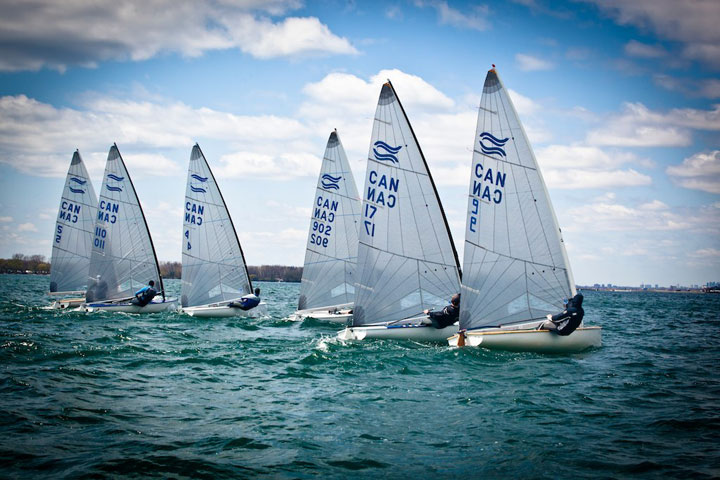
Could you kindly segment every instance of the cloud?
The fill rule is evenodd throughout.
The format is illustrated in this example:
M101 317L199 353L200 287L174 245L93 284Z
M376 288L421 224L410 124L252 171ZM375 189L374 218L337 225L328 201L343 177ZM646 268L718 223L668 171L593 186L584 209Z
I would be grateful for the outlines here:
M627 163L645 163L633 154L622 152L607 153L597 147L586 146L551 145L536 150L538 161L542 169L543 175L549 187L555 189L578 189L630 187L648 185L652 183L652 179L647 175L640 173L632 168L624 169L618 168Z
M720 104L714 105L712 110L684 109L673 109L665 113L653 111L640 103L628 103L623 104L622 111L618 114L612 115L604 122L605 126L587 133L587 143L594 145L607 145L633 147L673 146L686 146L691 144L691 129L716 131L720 129Z
M133 168L149 175L166 175L181 174L184 169L155 149L175 149L185 145L188 149L197 140L210 139L225 140L233 147L249 148L274 154L281 152L284 147L278 145L277 140L287 141L287 148L301 148L308 143L309 129L295 119L270 115L248 116L236 115L207 108L194 108L179 102L154 103L146 101L122 100L110 97L95 97L83 104L84 109L58 108L21 95L0 97L0 161L28 174L44 176L64 176L70 155L78 147L91 168L101 168L112 140L117 142L125 159Z
M464 29L472 29L482 31L486 30L491 27L487 19L489 12L487 5L478 5L472 6L469 10L464 12L454 8L450 7L446 1L435 1L415 0L415 6L420 7L430 7L436 9L439 19L440 25L447 25Z
M554 68L554 64L552 62L525 54L519 53L515 55L515 59L518 67L521 71L536 71L549 70Z
M626 54L633 57L654 59L657 58L661 58L667 55L665 49L658 45L649 45L641 43L635 40L632 40L626 44L624 48Z
M38 230L36 226L32 223L27 222L29 223L23 223L18 225L16 230L19 232L37 232Z
M701 152L684 159L682 164L667 167L666 172L675 183L685 188L699 190L711 193L720 194L720 150L714 150L707 153Z
M128 0L105 0L89 4L82 0L68 0L60 3L50 0L37 0L30 2L4 2L0 26L0 71L38 70L42 68L51 68L63 71L69 66L78 65L90 67L107 60L145 60L167 51L190 57L197 57L208 51L236 48L258 58L291 57L316 54L358 54L347 38L337 36L315 17L288 17L275 22L266 15L281 15L301 5L297 0L256 1L232 2L222 0L215 2L196 2L192 0L154 0L143 2Z
M651 31L668 40L679 42L682 46L682 54L685 58L702 62L716 69L720 69L720 29L717 24L717 20L720 16L720 3L715 0L637 0L633 1L619 0L584 0L595 4L601 10L606 12L621 25L632 25L646 31Z
M713 99L720 98L720 79L713 78L707 79L680 78L671 76L664 74L655 74L653 78L654 83L662 88L672 91L678 91L690 97L697 97Z
M0 217L0 223L7 223L12 222L14 221L13 217L9 216L4 216Z
M698 258L715 259L720 258L720 250L715 248L704 248L691 253L689 256Z

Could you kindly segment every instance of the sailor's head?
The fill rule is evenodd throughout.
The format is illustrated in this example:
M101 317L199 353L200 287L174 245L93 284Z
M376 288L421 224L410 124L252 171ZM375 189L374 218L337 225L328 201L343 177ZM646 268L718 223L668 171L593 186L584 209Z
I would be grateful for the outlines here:
M254 294L259 297L260 295L260 290L259 288L255 288L254 290Z
M152 287L154 287L155 283L153 280L150 280L149 282L149 286Z
M458 294L454 294L451 298L451 304L455 306L459 306L460 302L460 293L456 293Z

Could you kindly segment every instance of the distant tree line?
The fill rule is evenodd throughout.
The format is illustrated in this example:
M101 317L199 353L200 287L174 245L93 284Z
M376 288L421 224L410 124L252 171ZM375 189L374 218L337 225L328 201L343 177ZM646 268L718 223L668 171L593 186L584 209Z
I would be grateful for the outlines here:
M0 259L0 273L17 273L50 274L50 264L43 255L32 255L14 254L11 259ZM261 266L249 266L248 270L252 281L267 281L300 282L302 275L302 267L275 265L263 265ZM160 262L160 271L163 278L176 279L181 278L182 266L180 262Z
M302 267L275 265L264 265L260 266L248 266L249 275L252 281L273 281L296 282L300 282L302 275ZM182 266L180 262L160 262L160 269L162 277L170 279L174 278L178 279L181 278Z
M11 259L0 259L0 273L22 273L45 274L49 274L50 270L50 264L43 255L29 255L29 256L17 253L13 255Z

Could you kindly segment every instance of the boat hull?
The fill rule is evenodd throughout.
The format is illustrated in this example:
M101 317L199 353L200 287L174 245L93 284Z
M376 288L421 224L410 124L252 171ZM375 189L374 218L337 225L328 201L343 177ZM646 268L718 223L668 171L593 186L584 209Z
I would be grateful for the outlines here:
M85 303L85 297L79 297L77 298L64 298L55 300L51 305L51 308L56 309L64 309L75 308L79 307Z
M244 310L234 307L229 307L227 303L219 304L212 304L200 306L184 307L180 309L180 312L194 317L205 318L245 317L252 318L261 317L267 315L267 304L262 302L255 307L249 310Z
M581 352L590 348L601 347L602 327L580 327L569 336L561 336L547 330L507 330L497 329L465 332L465 346L471 346L495 350L522 352L551 353L574 353ZM452 346L458 346L459 334L448 338L448 343Z
M448 337L458 332L458 325L456 324L438 330L430 325L403 324L401 325L371 326L348 327L344 330L338 332L338 338L348 341L352 341L372 339L409 340L424 342L433 342L442 343L446 342Z
M346 304L341 306L332 306L314 309L299 310L290 315L288 318L294 321L301 321L310 318L317 320L343 324L347 324L352 321L353 315L351 312L352 308L352 304Z
M166 300L158 302L153 301L142 307L126 302L118 303L98 302L85 304L80 308L89 313L101 311L131 313L157 313L169 310L173 310L177 309L177 298L167 298Z

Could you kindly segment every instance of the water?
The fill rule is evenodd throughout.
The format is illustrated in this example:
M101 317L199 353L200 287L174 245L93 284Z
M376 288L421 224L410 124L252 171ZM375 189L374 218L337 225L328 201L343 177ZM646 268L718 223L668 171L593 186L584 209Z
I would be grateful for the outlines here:
M489 352L478 349L379 341L345 345L333 338L338 327L314 322L295 323L282 320L294 310L299 284L260 283L272 318L207 320L175 315L80 314L43 309L48 277L0 275L0 476L7 478L33 477L290 478L411 478L440 477L597 478L720 477L720 378L715 371L720 363L720 295L585 292L586 321L604 327L603 347L584 354L560 356ZM168 290L179 291L179 281L167 281Z

